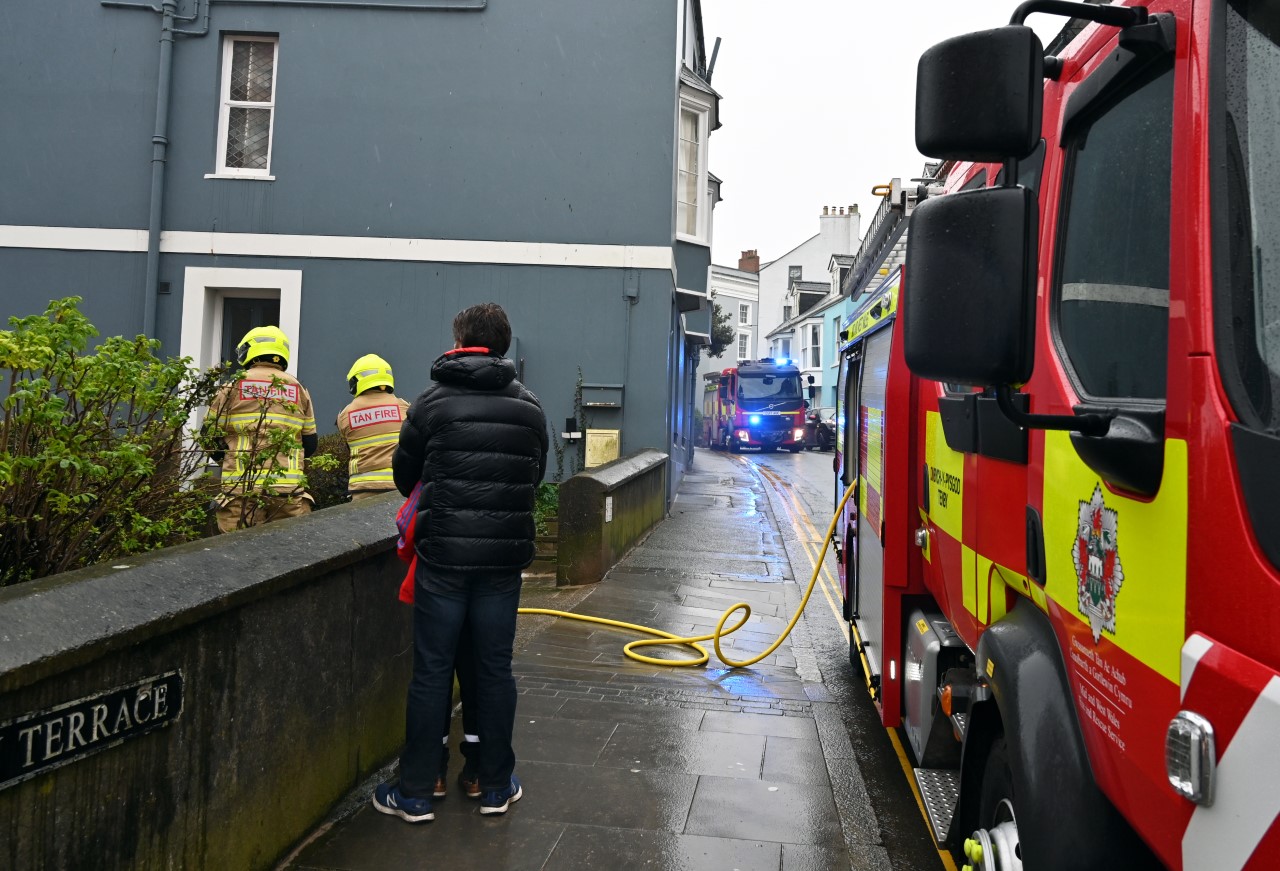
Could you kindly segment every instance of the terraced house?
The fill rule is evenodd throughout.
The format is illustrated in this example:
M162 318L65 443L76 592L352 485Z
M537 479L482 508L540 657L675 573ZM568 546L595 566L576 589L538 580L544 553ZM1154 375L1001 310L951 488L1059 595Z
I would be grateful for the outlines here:
M671 452L673 488L692 454L693 349L710 338L706 296L713 209L719 182L708 171L710 134L719 125L698 0L567 0L536 4L472 0L7 0L0 9L0 80L6 82L0 152L0 316L39 312L51 297L77 294L104 335L146 333L205 367L224 359L249 327L277 322L294 341L292 366L311 390L322 429L344 403L346 369L360 355L377 352L394 364L400 392L410 397L426 385L431 360L448 346L451 316L470 303L493 300L508 309L517 335L511 354L558 430L579 402L590 428L615 432L622 453L649 446Z

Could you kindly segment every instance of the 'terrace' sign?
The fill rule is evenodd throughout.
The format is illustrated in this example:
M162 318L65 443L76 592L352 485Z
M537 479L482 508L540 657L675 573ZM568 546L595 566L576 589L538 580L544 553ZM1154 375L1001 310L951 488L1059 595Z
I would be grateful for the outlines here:
M42 711L24 715L0 725L0 790L50 770L172 723L181 713L183 680L180 671L174 671Z

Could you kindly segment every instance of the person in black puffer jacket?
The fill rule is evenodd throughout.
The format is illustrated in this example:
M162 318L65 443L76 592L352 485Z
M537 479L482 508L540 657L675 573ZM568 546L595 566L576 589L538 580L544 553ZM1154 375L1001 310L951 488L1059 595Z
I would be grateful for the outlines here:
M397 489L406 496L421 482L415 533L414 666L408 697L406 744L400 759L400 783L379 785L372 799L377 809L415 823L433 819L430 801L441 773L440 737L446 730L455 661L469 658L475 669L475 705L479 739L478 766L482 814L499 814L522 796L511 745L516 696L511 664L522 572L534 559L535 520L533 512L537 487L545 472L548 443L545 417L536 396L516 380L514 364L503 357L510 345L511 327L502 308L491 303L465 309L453 319L454 349L435 360L430 374L435 383L417 398L408 412L391 465Z

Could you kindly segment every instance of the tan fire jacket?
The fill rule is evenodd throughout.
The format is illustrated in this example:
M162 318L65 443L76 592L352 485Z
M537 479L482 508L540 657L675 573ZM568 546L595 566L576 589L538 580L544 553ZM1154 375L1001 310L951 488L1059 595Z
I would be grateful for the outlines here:
M395 488L391 467L392 458L409 404L393 394L374 389L368 390L356 397L337 415L337 426L350 448L348 491L390 490Z
M289 373L268 365L250 365L242 379L224 386L211 404L205 423L221 430L229 447L222 462L222 483L233 485L231 492L238 493L269 487L278 493L311 499L304 489L304 459L302 436L316 433L312 401L306 389ZM256 458L256 453L270 444L271 432L282 428L294 434L294 447L274 459Z

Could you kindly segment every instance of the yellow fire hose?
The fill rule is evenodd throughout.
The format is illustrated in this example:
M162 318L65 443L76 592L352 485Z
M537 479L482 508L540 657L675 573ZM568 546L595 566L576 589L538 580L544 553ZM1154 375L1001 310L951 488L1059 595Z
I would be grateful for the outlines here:
M713 633L695 636L681 636L651 627L589 615L542 608L520 608L517 613L558 617L651 635L656 637L631 641L624 646L623 651L628 658L646 664L680 667L699 667L709 662L709 652L698 643L712 640L716 655L724 663L733 668L743 668L756 664L771 654L784 642L800 619L818 580L820 571L842 510L856 486L851 484L839 502L823 540L823 545L815 562L813 572L800 604L781 634L764 650L753 657L743 660L732 659L721 649L721 639L740 629L751 617L751 608L748 603L739 602L726 609L719 619ZM636 648L652 645L682 645L692 648L699 655L693 659L667 659L650 656L637 652ZM741 618L726 630L725 624L740 610Z

